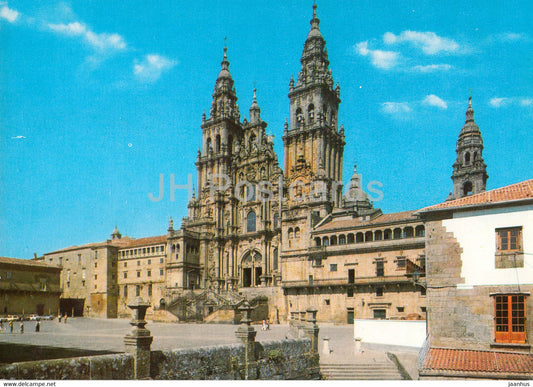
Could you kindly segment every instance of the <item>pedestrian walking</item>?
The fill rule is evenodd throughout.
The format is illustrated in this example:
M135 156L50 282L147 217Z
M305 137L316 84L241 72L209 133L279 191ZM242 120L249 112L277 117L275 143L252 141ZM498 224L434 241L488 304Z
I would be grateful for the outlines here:
M20 334L23 334L24 332L24 325L22 321L20 324Z
M66 325L67 321L67 316L65 313L64 318L64 322Z
M9 325L10 329L10 333L14 333L13 332L14 327L13 320L10 320Z
M40 321L37 321L35 328L35 332L40 332Z

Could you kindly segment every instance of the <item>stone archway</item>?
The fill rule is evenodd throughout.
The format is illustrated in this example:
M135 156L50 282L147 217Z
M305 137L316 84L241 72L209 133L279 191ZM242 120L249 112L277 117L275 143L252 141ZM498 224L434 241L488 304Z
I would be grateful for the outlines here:
M250 250L245 253L241 260L241 287L255 287L261 284L262 269L262 255L259 251L255 250Z

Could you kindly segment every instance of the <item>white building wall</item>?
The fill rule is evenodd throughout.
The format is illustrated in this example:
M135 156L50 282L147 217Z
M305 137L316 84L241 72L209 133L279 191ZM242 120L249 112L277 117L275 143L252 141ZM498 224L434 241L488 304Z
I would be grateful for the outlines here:
M448 232L452 232L463 250L461 255L462 263L461 277L465 278L465 283L458 286L467 288L472 286L489 285L533 284L533 205L528 206L512 207L455 213L453 219L444 220L443 224ZM496 237L495 229L505 227L514 227L522 225L522 231L524 258L524 268L495 269Z

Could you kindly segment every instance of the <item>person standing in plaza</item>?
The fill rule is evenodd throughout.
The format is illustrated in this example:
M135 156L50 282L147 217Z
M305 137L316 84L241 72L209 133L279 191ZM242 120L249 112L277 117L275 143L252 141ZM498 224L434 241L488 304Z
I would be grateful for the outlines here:
M35 328L36 333L37 332L40 332L40 321L37 321Z
M65 313L64 318L64 322L66 325L67 321L67 316Z
M10 329L10 333L14 333L13 332L14 327L13 320L10 320L9 325Z
M20 333L23 334L24 332L24 325L23 321L21 321L20 326Z

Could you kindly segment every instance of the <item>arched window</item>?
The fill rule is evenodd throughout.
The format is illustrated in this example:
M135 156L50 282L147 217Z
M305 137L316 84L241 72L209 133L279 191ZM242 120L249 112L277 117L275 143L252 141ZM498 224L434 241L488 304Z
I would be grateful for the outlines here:
M393 235L394 239L401 239L401 234L402 236L401 230L400 228L396 228L395 230L394 228Z
M365 242L368 242L373 241L373 232L371 231L367 231L365 234Z
M471 182L465 182L463 186L463 195L466 196L471 195L473 190Z
M247 187L247 193L246 200L249 201L255 201L256 199L255 185L253 184L248 184Z
M299 106L296 111L296 120L299 124L303 124L303 117L302 110Z
M211 139L209 136L206 141L206 148L204 153L207 154L208 154L209 151L212 147L211 143Z
M404 227L403 236L405 238L409 238L414 236L414 232L412 227L406 227L405 229Z
M321 238L319 237L315 237L314 239L315 243L315 246L321 246Z
M344 234L340 234L342 235L339 235L339 245L345 245L346 243L346 238Z
M424 237L425 235L425 229L423 225L418 225L420 226L416 226L415 231L415 235L418 237Z
M386 229L385 231L384 229L383 238L385 240L390 240L392 235L392 231L390 229Z
M383 235L381 234L383 234L381 230L376 230L374 234L374 240L379 241L383 239Z
M278 228L279 218L279 214L277 213L275 213L273 217L273 226L274 228Z
M314 105L312 104L311 103L308 107L308 114L309 120L311 123L314 119Z
M331 235L330 242L332 246L334 245L337 245L337 236L333 235L332 237Z
M300 237L300 231L299 227L296 227L294 230L294 235L295 239L299 239Z
M360 243L364 242L364 236L362 232L358 232L356 235L356 243Z
M256 230L256 215L254 211L250 211L247 216L247 232L255 232Z
M354 235L355 234L351 233L349 235L348 233L347 242L349 244L353 244L355 239L354 240Z
M324 238L323 236L322 242L323 246L329 246L329 239L326 235Z
M276 248L274 248L273 253L273 270L277 270L278 268L278 249Z
M218 135L216 136L215 145L215 152L218 153L220 152L221 143L221 139L220 135Z
M289 228L288 231L288 239L293 239L294 237L294 232L293 228Z
M474 163L476 160L477 162L478 156L477 152L474 152L473 159Z
M464 158L465 164L469 164L470 162L470 153L468 152L466 152Z

